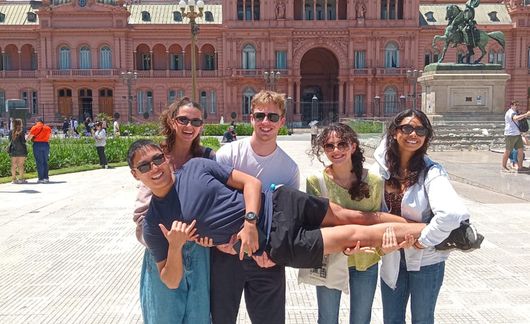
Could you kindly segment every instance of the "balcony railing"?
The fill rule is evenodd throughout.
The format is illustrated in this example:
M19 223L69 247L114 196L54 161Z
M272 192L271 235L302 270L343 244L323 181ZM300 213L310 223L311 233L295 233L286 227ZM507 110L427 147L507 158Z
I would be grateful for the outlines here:
M352 70L352 74L358 76L368 76L373 74L373 68L355 68L353 69Z
M0 72L0 78L34 78L38 75L36 70L11 70L3 71L5 70L1 71Z
M48 70L48 75L54 77L102 77L115 76L119 76L119 71L116 69L62 69L60 70Z
M377 75L397 76L406 76L407 72L407 68L377 68Z
M138 78L191 78L191 70L136 70ZM197 70L197 77L215 77L219 76L219 70Z

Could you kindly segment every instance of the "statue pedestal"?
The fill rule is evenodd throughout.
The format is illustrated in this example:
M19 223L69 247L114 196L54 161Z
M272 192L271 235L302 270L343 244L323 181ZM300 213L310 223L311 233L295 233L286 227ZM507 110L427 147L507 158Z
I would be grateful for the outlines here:
M422 111L429 115L446 115L454 113L504 113L506 81L510 79L510 75L505 72L499 64L482 64L474 65L437 63L426 66L424 71L418 81L422 88L422 96L421 101Z

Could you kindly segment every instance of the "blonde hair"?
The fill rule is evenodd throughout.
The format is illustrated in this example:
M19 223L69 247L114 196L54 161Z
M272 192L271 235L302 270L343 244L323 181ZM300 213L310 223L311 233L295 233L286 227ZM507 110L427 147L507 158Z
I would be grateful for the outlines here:
M279 93L273 91L267 90L262 90L256 94L255 94L251 102L251 112L253 113L256 106L258 106L272 103L278 107L280 111L281 116L285 116L285 94Z

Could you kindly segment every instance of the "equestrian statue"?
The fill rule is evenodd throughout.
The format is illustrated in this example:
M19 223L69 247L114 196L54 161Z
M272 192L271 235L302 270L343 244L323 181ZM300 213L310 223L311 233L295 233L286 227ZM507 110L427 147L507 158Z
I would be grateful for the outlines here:
M433 49L436 43L440 41L444 42L444 46L440 57L437 63L442 63L446 52L449 45L456 47L461 44L467 46L467 52L463 57L459 57L457 63L462 63L471 64L471 58L474 54L474 48L478 47L481 52L481 56L472 63L478 65L486 53L486 46L490 38L498 42L504 50L505 44L504 34L501 31L485 32L476 28L475 13L475 9L480 4L480 0L468 0L463 11L459 6L453 4L446 7L446 16L445 18L448 22L444 35L435 35L432 42Z

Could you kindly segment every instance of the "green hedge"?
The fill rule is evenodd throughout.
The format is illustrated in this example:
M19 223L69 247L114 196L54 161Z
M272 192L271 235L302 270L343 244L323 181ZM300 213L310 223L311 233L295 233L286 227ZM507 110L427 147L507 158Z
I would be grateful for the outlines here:
M83 137L79 138L55 139L50 140L50 151L49 170L59 169L76 166L98 164L99 160L96 152L94 139L90 137ZM127 151L131 143L138 139L138 137L132 137L108 138L105 152L109 163L125 162L127 157ZM7 140L1 144L2 150L0 154L0 177L6 177L11 175L10 170L11 166L10 159L4 148L7 144ZM36 172L36 167L32 149L32 145L28 144L28 158L26 159L25 168L26 172ZM220 146L219 141L215 138L206 138L202 139L203 145L211 147L216 151ZM153 140L160 141L163 137L154 137Z
M352 120L347 122L348 125L359 134L366 133L382 133L384 128L384 123L379 121L359 120Z
M205 124L204 127L203 134L206 136L222 136L231 124ZM235 129L236 134L240 136L248 136L252 135L253 129L251 123L242 123L240 124L236 124ZM287 129L284 125L279 131L279 135L287 135Z

